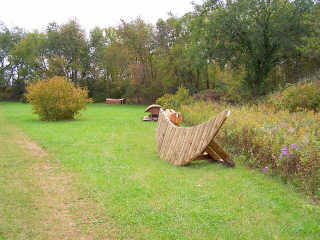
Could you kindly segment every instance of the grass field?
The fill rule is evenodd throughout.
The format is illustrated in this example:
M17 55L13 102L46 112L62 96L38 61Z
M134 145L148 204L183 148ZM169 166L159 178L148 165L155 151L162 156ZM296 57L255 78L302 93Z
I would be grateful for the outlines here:
M145 106L132 106L128 105L110 106L103 104L91 104L79 121L41 122L32 112L30 105L15 103L0 103L0 239L41 239L47 230L41 223L41 215L36 213L45 209L34 208L33 195L37 193L37 184L29 184L28 177L23 173L35 162L42 158L36 155L27 157L15 145L17 131L11 129L16 129L40 146L51 156L46 161L57 162L61 165L61 171L73 174L73 179L70 183L83 194L95 200L100 208L100 218L93 225L100 225L99 229L80 226L87 231L101 231L101 227L113 232L110 236L97 233L98 239L279 239L320 239L320 207L278 180L265 175L261 172L250 170L238 164L232 169L216 164L205 162L198 162L186 167L175 167L160 159L156 150L155 134L156 122L141 122ZM73 217L78 210L67 209ZM59 188L59 181L55 186Z

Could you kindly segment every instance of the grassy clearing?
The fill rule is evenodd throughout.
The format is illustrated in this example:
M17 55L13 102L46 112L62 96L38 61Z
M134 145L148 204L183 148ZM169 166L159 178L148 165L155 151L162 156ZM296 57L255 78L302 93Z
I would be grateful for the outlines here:
M89 196L83 189L79 189L79 185L74 183L75 175L66 171L55 158L39 147L36 143L29 140L24 134L9 123L2 115L0 110L0 203L0 239L6 240L11 239L19 239L23 240L30 239L105 239L113 236L112 226L108 224L103 214L101 214L101 206Z
M252 171L239 164L233 169L205 162L194 163L187 167L176 167L160 160L156 150L155 133L156 123L140 121L143 115L144 106L107 106L103 104L92 104L79 121L47 122L40 122L35 115L31 115L31 106L23 104L1 103L0 108L8 120L20 128L33 140L62 163L66 168L75 173L79 178L78 184L93 198L104 206L101 210L112 224L119 230L114 238L121 239L131 238L140 239L303 239L318 239L320 235L320 207L315 205L286 185L257 171Z

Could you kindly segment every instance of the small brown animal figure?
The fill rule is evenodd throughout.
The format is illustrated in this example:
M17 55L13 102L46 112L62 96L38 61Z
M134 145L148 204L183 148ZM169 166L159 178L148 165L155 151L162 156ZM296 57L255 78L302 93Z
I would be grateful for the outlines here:
M182 116L180 112L176 112L172 109L166 109L165 112L171 122L178 126L179 126L179 124L182 120Z

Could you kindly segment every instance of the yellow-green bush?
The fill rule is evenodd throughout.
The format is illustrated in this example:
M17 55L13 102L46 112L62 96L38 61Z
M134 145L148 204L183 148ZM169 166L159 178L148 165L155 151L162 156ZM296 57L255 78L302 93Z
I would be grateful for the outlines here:
M288 110L291 112L296 112L300 111L311 110L319 113L320 107L320 84L311 82L309 83L300 83L291 86L285 89L281 92L274 94L269 97L268 102L270 104L277 110Z
M88 92L86 88L76 87L73 83L62 77L52 77L54 78L42 80L36 83L30 85L26 88L27 92L25 95L28 102L32 104L34 112L39 115L40 119L43 120L54 121L66 119L73 119L79 114L80 110L85 109L88 103L92 103L92 100L88 98Z
M187 105L192 103L193 102L193 98L190 96L189 91L189 90L183 87L179 87L178 91L174 95L170 94L166 94L156 100L156 103L160 105L164 108L169 109L179 109L180 105L183 104Z
M247 156L244 161L248 165L269 172L277 173L285 180L291 180L299 187L312 194L320 194L320 132L319 128L320 124L320 113L306 112L289 113L288 111L280 111L275 114L273 109L262 105L251 107L248 106L238 107L223 106L209 102L199 102L192 105L186 106L181 106L180 110L182 114L183 120L187 125L193 125L198 124L207 120L214 116L219 112L227 108L231 110L231 114L218 135L218 140L238 154L243 154Z

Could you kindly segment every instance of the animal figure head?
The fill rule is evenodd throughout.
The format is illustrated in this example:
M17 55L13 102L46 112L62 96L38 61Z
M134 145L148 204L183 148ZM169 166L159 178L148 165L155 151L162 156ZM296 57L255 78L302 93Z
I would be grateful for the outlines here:
M179 126L179 124L182 120L182 116L180 112L176 112L172 109L167 109L165 112L171 122L178 126Z

